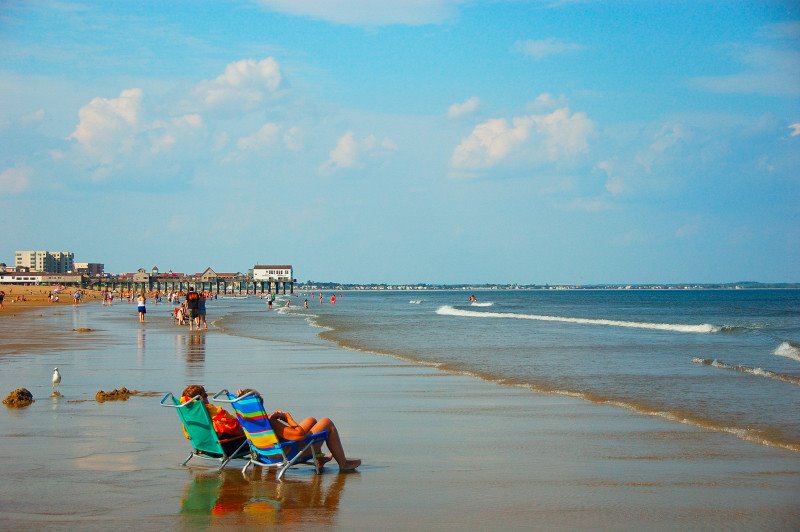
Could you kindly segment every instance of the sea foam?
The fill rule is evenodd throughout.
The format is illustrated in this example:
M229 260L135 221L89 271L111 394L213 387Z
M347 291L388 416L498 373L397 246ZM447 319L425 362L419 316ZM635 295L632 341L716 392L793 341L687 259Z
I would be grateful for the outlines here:
M731 364L715 359L707 359L696 357L692 359L693 363L701 365L709 366L720 369L735 371L759 377L767 378L791 384L800 385L800 377L771 371L756 367L738 364Z
M479 318L498 318L558 322L592 325L598 325L633 328L669 331L688 333L711 333L718 332L719 328L709 324L702 324L698 325L636 322L617 320L567 317L514 313L483 312L458 309L448 305L437 308L436 313L440 315Z
M773 353L775 355L784 357L792 359L796 361L800 362L800 346L792 342L783 342L777 347Z

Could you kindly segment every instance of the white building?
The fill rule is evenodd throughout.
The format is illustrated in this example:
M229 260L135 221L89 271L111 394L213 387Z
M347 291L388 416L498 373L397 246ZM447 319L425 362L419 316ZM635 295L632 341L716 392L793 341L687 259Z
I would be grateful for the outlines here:
M255 265L253 268L253 280L257 282L284 282L291 283L294 281L293 276L293 269L291 265Z
M66 273L74 271L74 252L29 251L15 251L15 267L29 267L32 271L54 273Z

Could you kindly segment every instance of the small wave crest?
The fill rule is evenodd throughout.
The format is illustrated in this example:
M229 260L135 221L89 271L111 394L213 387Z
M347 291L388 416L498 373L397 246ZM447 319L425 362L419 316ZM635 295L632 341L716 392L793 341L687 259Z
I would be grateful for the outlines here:
M688 324L673 324L638 322L604 319L581 318L554 316L513 313L481 312L459 309L446 305L438 308L435 312L440 315L480 318L494 318L517 319L570 323L592 325L599 325L634 328L691 333L712 333L719 332L719 328L709 324L692 325Z
M416 300L411 300L410 299L409 304L420 304L424 301L420 299Z
M759 377L767 378L795 385L800 385L800 378L792 375L765 370L761 368L744 365L729 364L715 359L707 359L696 357L692 359L693 363L731 371L735 371Z
M781 343L772 354L792 359L796 361L800 362L800 345L789 341Z
M473 301L472 303L471 301L471 306L480 307L489 307L494 305L494 303L492 302L477 302Z

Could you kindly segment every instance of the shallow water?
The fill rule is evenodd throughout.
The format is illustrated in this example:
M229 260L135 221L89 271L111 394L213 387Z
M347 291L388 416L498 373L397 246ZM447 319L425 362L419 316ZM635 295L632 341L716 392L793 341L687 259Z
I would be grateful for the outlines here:
M724 432L758 443L800 451L800 326L800 290L687 291L498 291L480 292L478 304L468 302L466 292L348 293L334 310L330 305L313 306L314 322L330 330L323 335L344 346L432 363L447 370L468 372L493 381L530 387L537 391L566 394Z
M800 465L795 452L747 442L733 436L572 397L540 394L397 359L337 348L317 336L321 329L309 327L302 309L268 312L260 299L210 302L211 331L197 333L171 324L168 305L148 307L147 323L139 325L132 305L56 307L25 318L0 319L0 338L15 337L29 347L4 350L0 356L0 391L26 386L38 401L22 410L0 409L0 528L105 529L223 528L233 526L284 526L333 529L642 528L796 528L800 522ZM337 475L335 466L318 478L309 468L293 470L282 484L270 476L242 475L235 469L218 474L201 465L186 468L179 465L189 450L173 411L158 406L158 397L133 397L124 402L96 403L94 393L123 386L144 391L176 392L192 382L203 382L209 390L254 386L267 396L271 407L289 410L298 415L330 415L341 429L348 453L365 460L358 474ZM321 320L341 321L359 332L357 315L370 310L391 334L406 321L384 318L378 310L382 300L345 294L335 306L312 307ZM61 398L48 398L53 366L62 371ZM408 314L421 324L436 313L426 302L414 305L424 312ZM738 377L739 373L688 362L689 367Z

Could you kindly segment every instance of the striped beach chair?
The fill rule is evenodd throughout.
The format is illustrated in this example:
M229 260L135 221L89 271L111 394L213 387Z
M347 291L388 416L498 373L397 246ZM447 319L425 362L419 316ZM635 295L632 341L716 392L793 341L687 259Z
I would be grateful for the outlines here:
M199 395L192 400L183 404L171 393L167 393L160 402L161 406L175 408L179 418L190 439L192 450L187 458L180 464L185 465L194 457L220 462L220 471L231 459L238 458L245 459L250 454L246 439L230 454L223 449L223 444L240 438L225 439L220 440L215 430L209 413Z
M305 463L312 458L316 473L321 473L321 467L317 456L312 447L316 443L323 443L327 437L327 431L310 434L302 441L280 441L272 428L267 413L264 408L262 396L255 392L251 391L239 396L231 393L226 390L222 390L213 396L212 400L231 404L237 416L249 443L251 452L250 459L242 469L243 475L250 465L276 468L278 481L289 468L299 463ZM310 451L306 458L302 458L306 450Z

